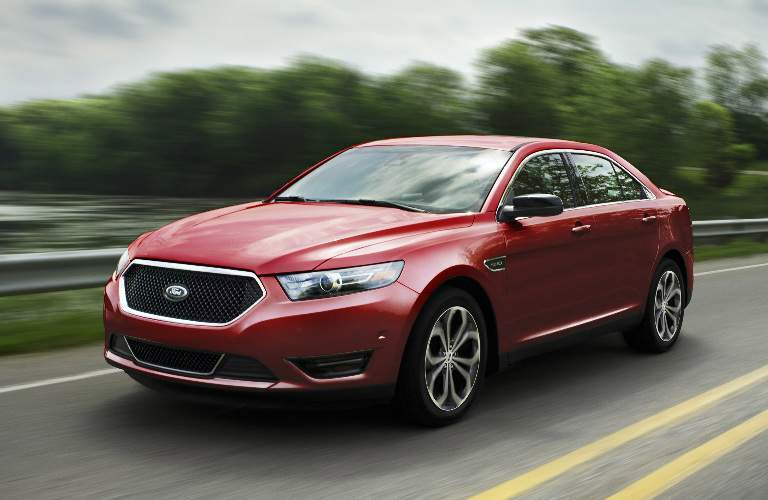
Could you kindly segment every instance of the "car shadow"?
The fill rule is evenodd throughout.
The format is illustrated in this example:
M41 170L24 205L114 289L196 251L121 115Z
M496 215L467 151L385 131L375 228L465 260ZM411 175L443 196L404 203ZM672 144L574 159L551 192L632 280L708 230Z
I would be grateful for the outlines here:
M424 428L402 421L386 406L346 410L306 411L223 407L179 401L139 387L104 401L91 413L86 440L98 448L113 447L133 455L136 460L184 461L202 453L237 472L249 473L257 462L260 476L283 475L285 467L302 469L302 477L327 474L326 467L336 465L356 468L356 476L378 475L407 467L441 464L463 459L502 439L516 441L521 446L533 446L537 439L573 438L573 430L564 430L560 424L564 419L587 420L604 411L613 412L635 396L646 398L670 384L685 366L707 356L706 342L691 335L681 338L680 347L663 356L637 354L625 347L619 335L611 335L521 361L510 369L487 379L481 397L466 419L454 425L437 429ZM447 445L434 446L436 436Z

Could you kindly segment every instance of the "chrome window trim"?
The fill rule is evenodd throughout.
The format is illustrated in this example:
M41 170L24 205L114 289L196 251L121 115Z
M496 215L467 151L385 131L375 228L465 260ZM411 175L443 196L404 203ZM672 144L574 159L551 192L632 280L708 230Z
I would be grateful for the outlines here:
M602 154L589 151L576 150L574 151L567 151L572 154L580 154L590 156L596 156L606 160L615 167L626 173L640 185L647 196L646 200L651 200L656 199L656 197L651 190L632 173L607 156ZM615 202L607 202L598 204L584 205L585 206L595 206L628 202L643 201L643 199L637 198L639 199L626 200L622 200Z
M172 323L196 326L222 327L230 325L238 320L246 314L263 300L267 295L266 289L257 275L253 272L224 268L177 263L144 259L134 259L128 264L119 277L119 307L121 311L134 316ZM219 274L233 275L250 277L255 280L262 292L262 296L238 316L226 323L215 323L186 320L163 316L144 312L133 309L128 305L125 292L124 277L125 272L135 264L139 264L149 266Z
M126 341L125 344L127 345L134 362L140 366L148 367L156 369L159 371L169 372L197 376L212 376L218 368L225 357L225 353L221 353L217 361L212 370L206 373L171 368L143 361L138 358L133 351L129 341L128 340L130 339L149 344L153 344L153 342L149 342L141 339L125 336ZM174 347L157 344L165 347L173 349ZM181 350L185 348L177 348Z
M496 214L501 207L511 189L514 182L519 172L524 168L528 161L538 156L549 154L581 154L594 156L602 158L624 171L640 184L648 196L647 200L652 200L656 199L655 194L641 181L631 172L625 169L611 158L603 154L587 150L575 149L547 149L532 153L525 157L517 168L504 191L496 209ZM568 211L594 207L643 201L642 199L635 199L631 200L622 200L618 201L584 205L564 209L564 212ZM515 155L513 154L513 161Z

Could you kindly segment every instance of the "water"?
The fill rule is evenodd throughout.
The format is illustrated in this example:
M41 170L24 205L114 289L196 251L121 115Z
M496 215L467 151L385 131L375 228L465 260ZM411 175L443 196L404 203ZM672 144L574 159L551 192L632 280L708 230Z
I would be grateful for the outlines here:
M43 194L0 191L0 254L105 248L125 246L142 233L188 215L203 211L249 201L239 199L160 198L152 197Z

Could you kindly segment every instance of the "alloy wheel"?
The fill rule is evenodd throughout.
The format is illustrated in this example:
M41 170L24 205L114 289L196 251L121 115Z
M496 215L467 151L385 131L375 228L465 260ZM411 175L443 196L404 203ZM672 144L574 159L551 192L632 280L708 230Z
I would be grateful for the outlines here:
M481 356L480 334L477 323L472 315L465 307L453 306L443 312L433 326L428 339L425 357L425 380L427 391L433 403L443 411L452 411L461 406L471 394L480 368Z
M677 334L680 326L682 314L682 289L680 281L676 273L671 270L667 270L660 277L656 289L654 297L654 325L656 333L662 341L668 342Z

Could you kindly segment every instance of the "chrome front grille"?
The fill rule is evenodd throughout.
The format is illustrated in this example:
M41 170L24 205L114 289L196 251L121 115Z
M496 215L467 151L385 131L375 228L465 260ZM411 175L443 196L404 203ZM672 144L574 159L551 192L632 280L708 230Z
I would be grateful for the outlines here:
M137 259L133 261L120 278L121 298L121 305L127 312L146 317L191 324L210 325L224 325L232 322L261 300L265 294L262 284L254 274L244 271ZM180 299L168 294L169 289L177 290L180 286L188 293Z

